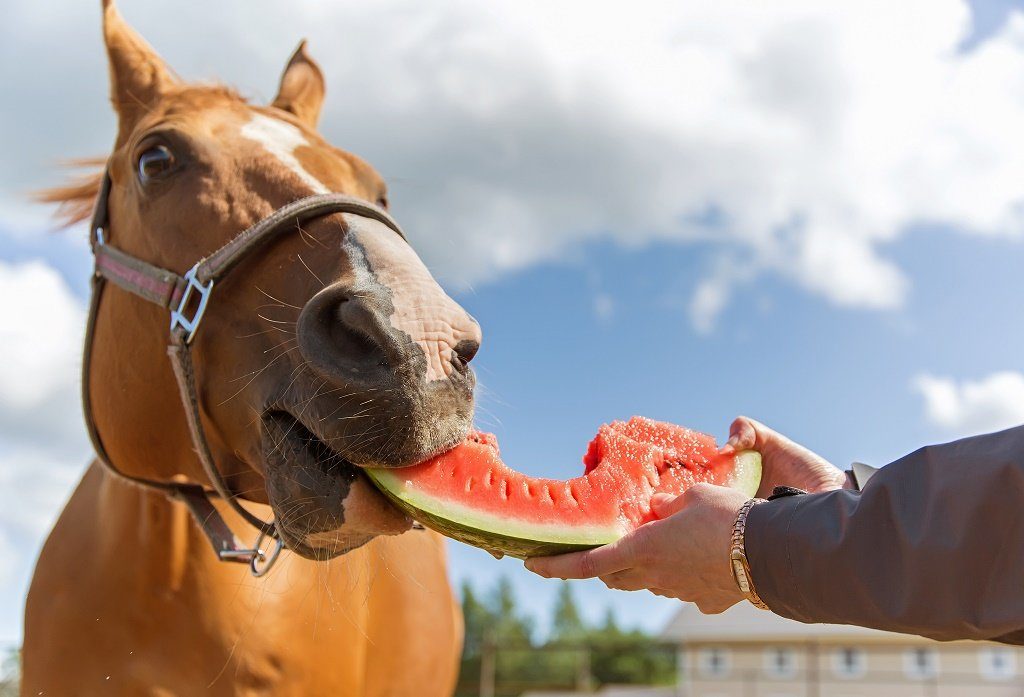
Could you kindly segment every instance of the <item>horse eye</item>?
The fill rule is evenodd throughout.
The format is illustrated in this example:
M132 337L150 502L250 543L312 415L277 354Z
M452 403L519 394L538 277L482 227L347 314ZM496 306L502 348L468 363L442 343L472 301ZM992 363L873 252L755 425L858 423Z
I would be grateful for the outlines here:
M165 145L156 145L146 150L140 155L138 163L138 174L140 181L144 184L150 180L165 174L173 168L175 161L173 153Z
M387 209L389 204L386 196L382 196L377 199L377 205L383 209Z

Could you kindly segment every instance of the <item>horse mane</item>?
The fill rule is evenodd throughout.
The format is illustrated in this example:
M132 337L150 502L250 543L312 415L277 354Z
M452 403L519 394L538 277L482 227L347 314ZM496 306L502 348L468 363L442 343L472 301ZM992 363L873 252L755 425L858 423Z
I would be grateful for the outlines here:
M65 185L45 189L35 192L32 197L38 203L59 204L54 216L64 228L91 218L93 208L101 187L105 162L104 158L84 158L67 161L64 165L70 168L87 168L95 170L75 176Z

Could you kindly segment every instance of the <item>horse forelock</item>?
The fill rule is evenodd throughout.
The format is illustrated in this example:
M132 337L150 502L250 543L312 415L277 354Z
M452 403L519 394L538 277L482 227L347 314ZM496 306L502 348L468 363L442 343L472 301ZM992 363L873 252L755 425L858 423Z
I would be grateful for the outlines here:
M42 189L32 193L32 199L39 203L57 205L54 217L62 227L68 227L89 219L101 187L107 159L102 157L72 158L61 163L62 167L72 170L92 170L74 175L65 184ZM186 109L195 109L210 105L212 101L229 102L246 105L250 102L234 88L219 83L201 84L190 83L165 94L166 104L182 106Z
M76 174L64 185L43 189L33 193L33 199L40 203L57 204L55 217L62 227L67 227L89 219L101 187L105 162L104 158L85 158L67 161L64 166L73 169L89 169L94 171Z

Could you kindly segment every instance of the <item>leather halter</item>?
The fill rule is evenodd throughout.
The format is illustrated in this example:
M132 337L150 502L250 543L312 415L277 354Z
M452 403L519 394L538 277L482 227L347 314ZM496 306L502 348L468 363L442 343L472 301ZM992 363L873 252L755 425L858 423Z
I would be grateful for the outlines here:
M201 418L190 345L207 309L215 283L226 276L245 257L309 220L336 213L349 214L379 221L405 239L404 233L388 213L376 206L352 196L334 193L311 195L284 205L233 238L221 248L199 261L182 276L122 252L107 243L109 228L108 204L111 182L108 169L104 176L90 226L90 242L95 261L82 367L82 398L85 422L98 461L110 472L125 480L160 492L187 505L195 521L206 535L220 560L247 563L255 576L263 576L276 561L284 544L273 520L264 521L243 507L228 485L213 459ZM99 303L107 280L127 291L170 311L170 327L168 352L195 450L213 489L194 483L154 480L125 473L113 464L104 446L93 417L90 396L91 353ZM257 529L259 534L253 548L243 548L209 498L221 497L247 522ZM259 547L268 538L275 540L275 548L269 554Z

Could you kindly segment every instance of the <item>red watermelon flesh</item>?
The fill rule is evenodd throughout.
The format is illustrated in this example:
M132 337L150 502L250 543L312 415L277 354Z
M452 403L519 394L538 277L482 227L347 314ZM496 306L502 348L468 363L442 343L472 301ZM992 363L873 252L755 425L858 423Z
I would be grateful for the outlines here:
M499 554L526 557L584 549L609 543L655 517L649 504L654 493L680 494L698 481L737 487L752 496L760 482L760 456L752 451L720 456L713 437L681 427L638 417L602 426L583 457L584 475L568 480L537 478L514 471L502 462L494 435L475 432L455 448L418 465L396 469L369 469L367 474L390 499L423 524L449 536Z

